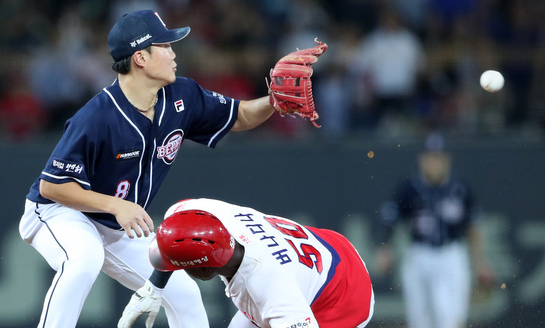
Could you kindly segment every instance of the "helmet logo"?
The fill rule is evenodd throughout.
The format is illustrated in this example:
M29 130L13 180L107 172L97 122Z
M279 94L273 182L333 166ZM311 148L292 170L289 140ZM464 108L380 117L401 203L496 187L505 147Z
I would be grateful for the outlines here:
M230 240L230 246L231 248L235 248L235 240L231 235Z
M207 256L205 256L202 258L189 261L180 261L170 260L170 261L174 266L181 267L188 267L193 266L200 265L204 263L208 262L208 260Z

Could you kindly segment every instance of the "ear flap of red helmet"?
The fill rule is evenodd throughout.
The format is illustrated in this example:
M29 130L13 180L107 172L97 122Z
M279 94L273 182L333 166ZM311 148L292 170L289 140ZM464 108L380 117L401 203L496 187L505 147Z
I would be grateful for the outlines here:
M162 255L158 247L157 236L153 238L153 239L149 247L149 255L150 261L153 267L159 271L168 272L183 269L180 267L178 267L172 264L169 259Z

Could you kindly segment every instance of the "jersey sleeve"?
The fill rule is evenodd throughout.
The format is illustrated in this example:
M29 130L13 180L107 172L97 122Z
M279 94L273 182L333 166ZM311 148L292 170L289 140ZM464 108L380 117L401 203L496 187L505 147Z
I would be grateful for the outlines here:
M187 79L192 94L191 105L191 109L193 112L193 118L191 127L187 132L186 138L213 148L216 146L217 142L223 138L230 130L238 118L238 111L239 101L225 96L216 92L205 89L198 84L193 80Z
M89 181L88 174L92 172L93 168L92 166L94 155L97 149L97 139L98 131L91 128L91 124L95 121L73 117L67 121L63 135L53 151L42 172L39 178L52 183L59 184L70 182L78 182L84 189L91 190L91 185ZM84 124L79 124L82 122L87 122Z

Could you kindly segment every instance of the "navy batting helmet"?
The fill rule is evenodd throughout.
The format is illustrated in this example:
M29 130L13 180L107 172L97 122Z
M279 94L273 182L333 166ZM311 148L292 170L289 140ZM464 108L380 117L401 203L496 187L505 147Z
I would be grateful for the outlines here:
M202 267L220 267L225 265L234 253L235 241L225 227L218 218L208 212L196 210L187 210L174 213L163 221L160 225L149 249L150 261L157 270L166 271Z

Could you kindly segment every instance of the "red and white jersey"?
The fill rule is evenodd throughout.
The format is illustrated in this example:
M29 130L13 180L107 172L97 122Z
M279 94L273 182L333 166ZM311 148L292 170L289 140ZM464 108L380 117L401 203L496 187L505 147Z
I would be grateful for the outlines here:
M310 328L345 328L364 327L370 319L373 313L374 299L370 278L363 262L357 252L346 238L334 231L307 227L288 219L272 215L268 215L251 208L239 206L216 200L200 198L181 201L173 206L165 213L165 218L178 211L195 209L208 212L219 218L233 237L246 248L244 258L237 272L230 281L221 276L226 286L226 294L241 312L258 327L267 328L305 327Z

